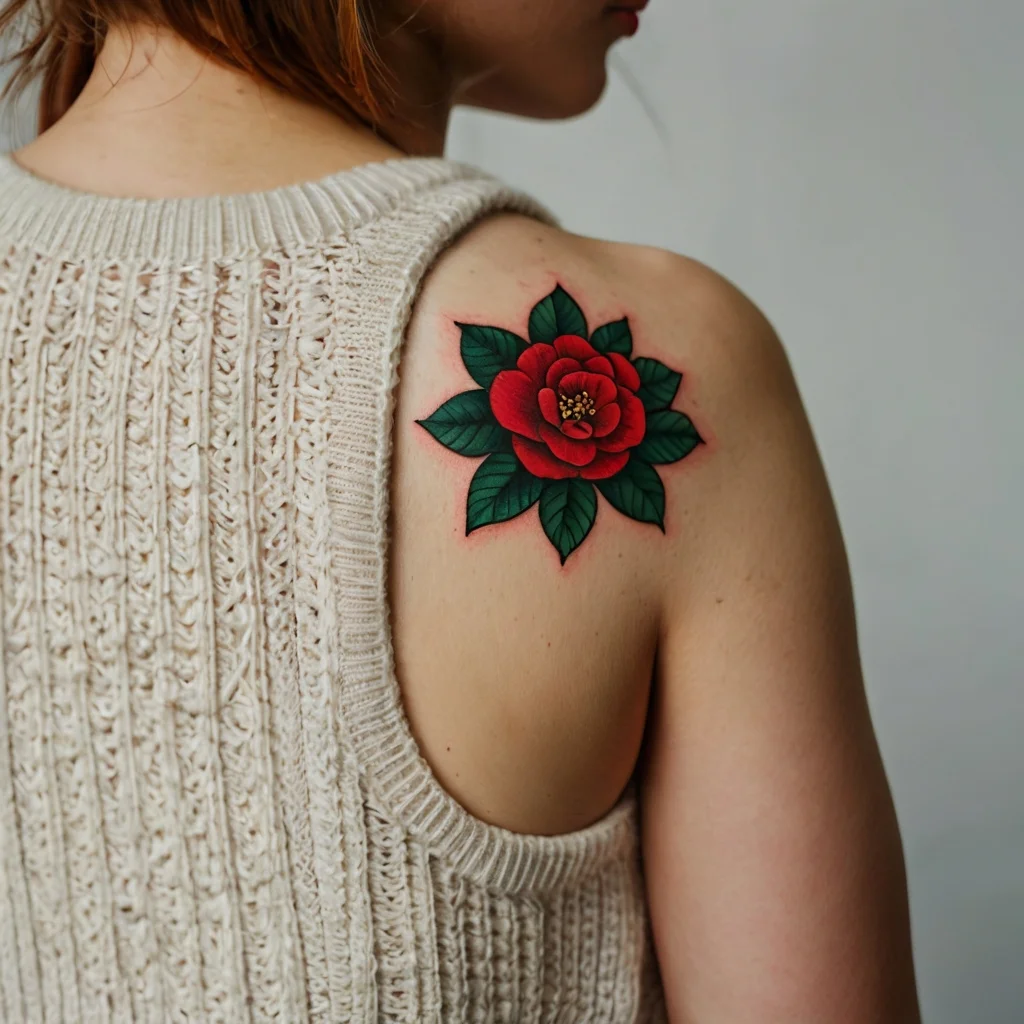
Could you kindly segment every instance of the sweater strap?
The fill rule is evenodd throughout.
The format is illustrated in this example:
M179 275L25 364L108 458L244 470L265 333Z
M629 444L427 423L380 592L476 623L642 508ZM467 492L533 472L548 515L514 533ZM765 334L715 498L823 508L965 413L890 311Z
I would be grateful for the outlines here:
M546 891L625 855L635 846L636 800L632 786L601 820L581 830L556 836L518 834L475 817L442 787L412 736L395 673L387 583L389 493L396 391L402 343L421 281L442 252L477 221L496 212L517 212L554 224L551 214L529 197L483 175L453 181L422 194L393 217L376 221L360 241L361 257L385 272L374 278L392 283L386 295L353 289L346 292L341 339L360 334L351 325L380 323L382 301L387 313L371 344L338 348L327 488L331 514L332 574L338 609L340 714L362 770L377 799L428 849L447 859L464 876L498 892Z

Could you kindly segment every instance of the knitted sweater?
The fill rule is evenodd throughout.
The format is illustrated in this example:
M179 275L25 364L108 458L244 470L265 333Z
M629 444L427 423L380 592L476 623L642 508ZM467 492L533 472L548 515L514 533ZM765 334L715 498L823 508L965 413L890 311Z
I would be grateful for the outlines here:
M388 489L394 390L403 333L423 273L444 246L482 214L502 208L546 216L532 201L471 168L434 158L391 161L337 173L320 181L238 197L130 201L78 193L42 180L0 155L0 1019L13 1024L93 1022L638 1022L664 1019L664 1007L643 893L634 789L592 827L556 837L515 834L474 817L441 786L413 741L394 674L386 589Z

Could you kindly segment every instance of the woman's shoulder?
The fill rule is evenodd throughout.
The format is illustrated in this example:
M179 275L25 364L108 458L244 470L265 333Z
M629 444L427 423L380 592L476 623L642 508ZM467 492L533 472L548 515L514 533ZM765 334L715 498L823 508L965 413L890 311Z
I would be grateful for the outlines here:
M670 424L681 431L685 416L702 444L692 451L678 438L661 453L667 463L655 463L666 487L667 511L686 500L701 500L707 508L730 498L730 476L739 479L747 454L784 421L806 430L806 418L787 355L773 325L755 302L723 274L692 257L655 247L602 240L572 233L525 216L510 214L486 217L445 252L424 281L409 329L409 348L444 353L444 359L423 361L450 372L451 356L459 351L458 324L494 325L517 334L526 344L560 333L581 333L599 356L620 356L630 364L617 382L633 388L645 405L646 446L640 451L650 454L655 430ZM543 321L563 301L569 318ZM676 463L667 457L682 450L688 457Z
M464 376L458 324L481 324L510 330L533 349L535 318L542 336L556 298L579 309L587 343L614 364L612 375L643 403L643 432L628 438L629 457L611 477L595 472L596 525L565 565L609 554L632 569L629 586L663 635L698 605L714 604L721 595L721 570L743 549L751 562L771 561L772 535L812 516L830 522L834 515L814 438L788 357L773 325L753 300L722 274L695 259L658 248L593 239L519 216L498 216L483 221L445 253L426 280L407 337L413 374L404 391L410 416L427 419ZM551 399L542 393L565 363L560 361L529 386L514 376L490 404L515 427L522 413ZM545 427L513 444L542 472L569 473L560 463L587 457ZM608 576L599 583L605 594L623 585L621 578ZM556 393L551 418L576 411L562 406ZM631 400L623 399L620 424L630 418ZM446 486L436 477L429 487Z
M786 361L779 338L765 314L735 282L696 258L654 246L617 242L576 234L520 214L509 213L484 218L446 250L424 282L412 327L415 331L453 305L490 306L513 318L527 301L553 281L572 294L590 319L628 317L636 356L672 355L693 361L719 375L746 377L760 366L777 371Z
M610 806L635 767L644 727L651 671L660 638L694 607L715 602L728 553L756 523L766 471L810 458L798 429L803 416L781 346L763 314L734 285L697 261L660 250L584 238L516 214L482 219L443 254L424 280L405 339L395 421L392 579L399 675L414 728L447 787L473 809L489 808L496 821L523 831L556 831L593 821ZM479 765L491 764L486 784L479 779ZM457 721L466 726L446 750Z

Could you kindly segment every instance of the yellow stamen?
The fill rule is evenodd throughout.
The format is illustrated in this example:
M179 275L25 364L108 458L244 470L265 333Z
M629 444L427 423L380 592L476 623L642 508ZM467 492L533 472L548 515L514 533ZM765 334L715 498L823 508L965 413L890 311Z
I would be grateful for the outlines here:
M589 396L587 391L582 391L574 396L558 395L560 416L564 420L572 418L578 421L586 415L594 415L596 411L593 399Z

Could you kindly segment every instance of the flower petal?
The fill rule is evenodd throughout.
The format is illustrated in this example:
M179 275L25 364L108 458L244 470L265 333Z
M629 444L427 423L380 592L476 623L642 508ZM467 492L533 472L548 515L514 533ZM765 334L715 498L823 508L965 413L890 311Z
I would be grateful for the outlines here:
M554 388L558 387L560 379L568 373L579 372L581 369L581 363L575 359L566 357L564 358L559 358L548 367L545 377L545 382L548 387Z
M525 373L539 386L544 379L548 367L558 358L558 354L552 345L544 343L535 343L527 347L517 360L517 368Z
M559 426L560 431L569 438L578 439L585 439L591 437L594 432L593 424L586 418L577 421L572 417L561 422Z
M539 408L543 417L547 422L556 427L560 427L562 421L558 405L557 397L553 389L546 387L541 389L537 397Z
M608 358L614 367L614 377L617 383L635 392L640 388L640 379L637 371L631 362L621 354L613 352L608 354Z
M511 437L515 453L527 471L537 477L545 479L562 479L578 476L579 470L557 459L545 444L528 440L515 434Z
M593 480L606 479L614 475L624 467L629 458L629 451L611 453L611 452L598 451L593 461L578 472L583 479Z
M597 451L595 443L589 439L573 439L564 435L561 431L544 422L540 426L541 438L550 448L555 457L574 466L584 466L593 460Z
M618 389L610 378L599 374L586 372L581 370L564 375L558 385L558 390L563 394L570 397L574 396L585 390L593 401L595 408L599 409L616 399Z
M604 437L617 427L621 418L621 409L617 403L611 402L599 409L591 419L595 437Z
M588 371L594 373L598 373L609 377L615 380L615 372L612 364L606 356L601 355L583 361L583 368Z
M572 357L582 362L587 359L594 358L600 354L589 342L579 336L571 335L562 335L555 339L553 343L559 357Z
M588 387L588 394L594 401L595 408L599 410L608 404L616 400L618 390L610 378L595 374Z
M646 430L646 418L642 401L624 387L618 387L617 403L621 410L621 418L617 427L607 435L599 438L598 443L601 449L608 452L620 452L638 445L643 438Z
M539 440L538 427L540 420L540 413L537 402L537 386L525 373L517 369L500 371L495 377L490 389L489 396L491 407L495 417L502 426L515 433Z

